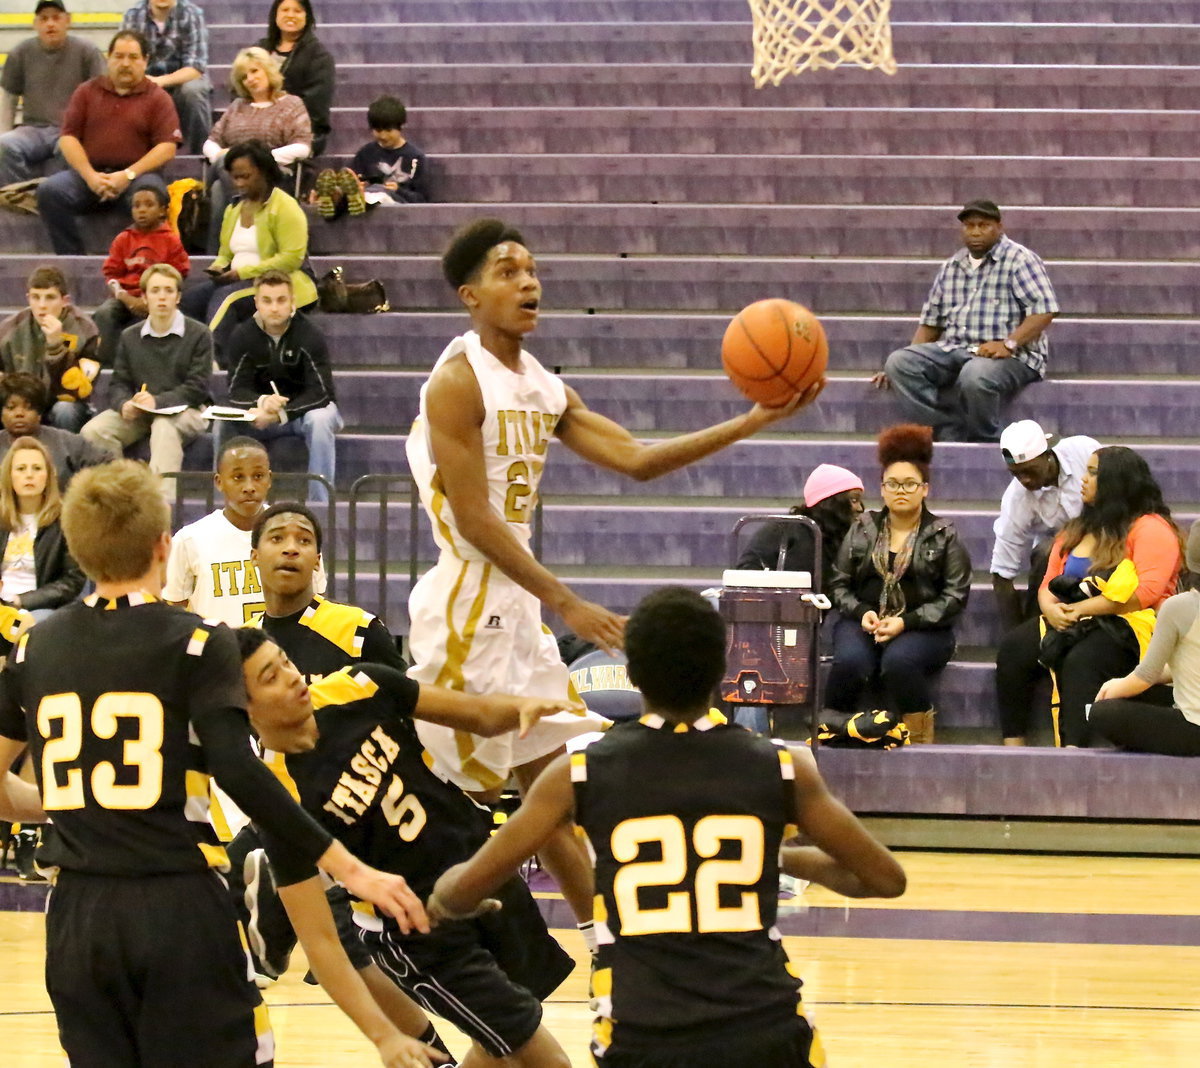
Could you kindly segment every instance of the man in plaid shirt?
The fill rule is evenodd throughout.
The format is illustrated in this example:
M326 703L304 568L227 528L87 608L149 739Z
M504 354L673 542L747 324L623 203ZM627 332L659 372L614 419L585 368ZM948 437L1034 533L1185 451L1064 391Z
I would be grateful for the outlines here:
M211 106L211 86L206 73L208 50L207 31L202 10L188 0L141 0L125 12L121 28L136 30L146 37L150 45L147 70L147 77L170 94L178 112L182 134L190 153L199 154L213 124Z
M1000 438L1002 405L1027 384L1044 376L1047 352L1046 329L1060 309L1042 259L1004 234L1000 210L992 200L973 200L959 214L965 247L942 265L927 299L911 344L890 354L883 370L871 380L878 389L894 388L906 420L933 427L937 441L997 442Z

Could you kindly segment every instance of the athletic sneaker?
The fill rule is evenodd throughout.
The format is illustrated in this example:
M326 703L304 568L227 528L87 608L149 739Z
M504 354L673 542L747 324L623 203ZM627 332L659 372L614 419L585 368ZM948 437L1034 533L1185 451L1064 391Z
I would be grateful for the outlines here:
M316 178L314 188L317 196L316 203L318 212L325 220L332 220L337 212L337 207L335 195L341 191L339 174L331 169L327 168L320 171Z
M366 204L357 175L348 168L344 168L336 173L337 187L344 197L348 212L352 217L364 214L366 210Z
M258 847L247 852L243 866L245 890L244 898L249 917L246 932L256 972L256 981L260 987L265 987L287 972L295 938L283 906L278 897L275 883L264 850Z

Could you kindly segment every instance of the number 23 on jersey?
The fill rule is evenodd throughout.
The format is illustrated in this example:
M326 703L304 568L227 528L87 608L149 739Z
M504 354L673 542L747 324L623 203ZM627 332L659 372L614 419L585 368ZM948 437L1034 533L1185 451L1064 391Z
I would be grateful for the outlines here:
M37 725L44 742L41 761L43 805L47 812L82 809L86 802L84 783L86 759L82 760L86 728L95 739L114 739L122 720L135 721L137 733L123 741L120 763L100 759L89 766L91 794L96 804L110 810L145 810L154 806L161 797L163 781L162 747L164 732L164 710L158 698L150 693L112 692L99 696L86 717L79 694L64 693L45 696L38 706Z

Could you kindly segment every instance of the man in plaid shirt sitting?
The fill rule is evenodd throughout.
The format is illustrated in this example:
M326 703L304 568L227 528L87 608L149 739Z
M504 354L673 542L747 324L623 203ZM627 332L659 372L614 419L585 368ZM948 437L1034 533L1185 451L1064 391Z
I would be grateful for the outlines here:
M122 28L141 32L150 44L146 77L169 93L176 107L184 140L191 154L199 154L213 124L211 106L211 87L206 72L208 53L208 37L202 10L189 0L140 0L125 12Z
M909 346L892 352L872 383L879 389L894 389L906 420L933 427L938 441L996 442L1000 438L1003 405L1025 385L1044 376L1048 345L1044 333L1060 309L1042 260L1033 252L1005 236L999 207L990 200L969 201L959 214L965 247L942 265L920 314L920 323Z

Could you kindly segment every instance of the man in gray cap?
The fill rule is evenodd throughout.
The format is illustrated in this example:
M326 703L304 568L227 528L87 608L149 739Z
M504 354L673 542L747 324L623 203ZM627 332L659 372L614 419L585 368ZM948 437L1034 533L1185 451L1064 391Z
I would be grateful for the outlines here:
M8 56L0 78L0 186L40 177L42 165L56 159L56 170L66 166L57 152L61 121L68 101L78 85L105 72L105 61L99 49L90 41L69 35L70 17L62 0L37 0L33 21L36 35L19 43ZM21 125L14 125L18 101L22 107Z
M968 202L958 214L965 247L943 263L921 312L919 325L909 345L890 354L883 370L871 379L877 389L894 388L905 419L934 428L936 440L990 442L999 440L1002 405L1026 385L1044 376L1047 352L1044 332L1060 309L1042 260L1033 252L1005 236L999 207L990 200L981 199Z
M1053 440L1035 420L1024 420L1007 425L1000 438L1001 454L1013 478L1002 497L1000 513L994 525L995 540L991 562L992 584L1005 630L1017 625L1036 607L1036 590L1045 571L1051 539L1068 522L1082 511L1082 484L1090 456L1102 446L1093 438L1080 435ZM1023 603L1013 580L1028 567L1030 572L1028 605Z

